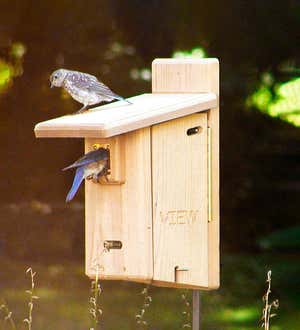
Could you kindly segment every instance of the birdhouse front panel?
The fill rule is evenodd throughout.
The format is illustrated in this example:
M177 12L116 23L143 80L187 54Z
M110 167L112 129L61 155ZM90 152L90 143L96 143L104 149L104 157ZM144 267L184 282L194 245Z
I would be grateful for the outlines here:
M100 185L92 182L86 182L85 208L86 212L86 272L88 276L95 277L97 269L101 278L150 282L153 276L152 237L151 161L150 143L151 135L149 127L108 139L86 139L85 147L86 151L90 151L96 146L100 144L109 148L110 152L110 163L113 165L108 176L108 182L103 181ZM111 242L120 246L105 247ZM118 174L124 172L124 177ZM119 165L114 167L115 163Z

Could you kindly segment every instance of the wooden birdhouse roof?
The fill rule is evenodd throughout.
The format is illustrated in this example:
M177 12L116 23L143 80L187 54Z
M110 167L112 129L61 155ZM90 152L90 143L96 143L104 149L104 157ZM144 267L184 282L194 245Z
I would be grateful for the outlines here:
M217 94L211 93L173 94L158 94L144 94L129 98L132 104L121 101L116 102L97 107L81 114L69 115L45 121L37 124L34 129L36 137L82 137L105 138L117 135L180 117L214 108L218 106Z

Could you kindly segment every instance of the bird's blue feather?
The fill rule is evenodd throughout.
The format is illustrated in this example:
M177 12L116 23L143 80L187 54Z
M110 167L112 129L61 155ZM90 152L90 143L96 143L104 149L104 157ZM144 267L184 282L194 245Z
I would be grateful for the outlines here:
M96 159L90 158L91 159L86 158L85 159L79 160L67 167L63 168L63 171L73 168L78 167L84 166L89 164L96 161L94 160Z
M84 167L78 167L76 171L72 186L66 198L66 202L68 202L72 200L80 186L80 185L84 178Z
M93 162L97 161L101 159L107 159L109 154L108 150L103 148L98 148L100 149L94 150L89 152L79 159L74 163L67 167L62 170L64 171L73 168L87 165Z

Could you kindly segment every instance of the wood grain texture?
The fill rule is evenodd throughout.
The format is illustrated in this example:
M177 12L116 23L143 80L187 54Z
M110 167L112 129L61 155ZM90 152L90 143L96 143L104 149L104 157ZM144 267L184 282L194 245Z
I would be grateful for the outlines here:
M35 126L35 133L36 137L73 137L106 138L135 130L141 128L148 127L154 124L177 118L200 111L204 111L217 105L217 96L213 93L203 93L199 94L172 94L168 95L162 94L144 94L130 98L132 105L124 104L124 102L116 102L92 109L82 114L72 115L65 116L42 122Z
M109 140L109 145L105 144L106 143L102 144L103 148L108 147L110 155L109 162L109 175L107 175L108 183L105 179L100 182L103 184L123 184L125 181L125 148L124 144L125 138L121 135L119 136L111 137Z
M152 218L151 183L150 128L144 128L119 137L124 148L123 157L126 176L125 183L120 185L102 185L86 181L86 272L89 277L95 277L97 263L100 268L100 278L107 279L130 280L140 282L150 282L153 276L152 253ZM123 249L102 253L104 240L115 240L122 241ZM111 143L110 139L86 139L86 151L91 150L93 144L106 142Z
M192 115L157 125L152 127L152 159L153 193L153 218L154 262L154 284L161 282L168 286L179 287L186 285L204 287L208 287L208 231L207 210L208 202L207 179L207 113ZM199 127L199 133L188 136L187 130L194 127Z
M220 280L220 267L219 244L220 246L219 220L220 216L219 211L219 63L217 59L213 58L206 59L157 59L152 62L152 92L155 93L214 93L217 97L217 102L208 112L208 125L211 129L212 155L211 154L212 174L212 220L208 225L208 274L209 288L218 288Z

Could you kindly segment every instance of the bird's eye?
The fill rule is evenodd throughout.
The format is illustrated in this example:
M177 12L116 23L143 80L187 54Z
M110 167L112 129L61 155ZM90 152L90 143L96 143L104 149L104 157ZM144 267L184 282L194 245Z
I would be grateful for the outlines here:
M56 75L54 75L54 79L57 79L59 77Z

